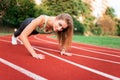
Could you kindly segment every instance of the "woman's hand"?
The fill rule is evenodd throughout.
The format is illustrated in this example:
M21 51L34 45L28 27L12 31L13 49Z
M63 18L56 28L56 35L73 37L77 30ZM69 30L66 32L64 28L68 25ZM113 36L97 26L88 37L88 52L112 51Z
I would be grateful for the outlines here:
M41 54L35 54L31 56L35 57L33 58L40 59L45 59L45 56Z
M72 54L70 53L65 52L65 49L62 49L60 53L61 55L72 56Z

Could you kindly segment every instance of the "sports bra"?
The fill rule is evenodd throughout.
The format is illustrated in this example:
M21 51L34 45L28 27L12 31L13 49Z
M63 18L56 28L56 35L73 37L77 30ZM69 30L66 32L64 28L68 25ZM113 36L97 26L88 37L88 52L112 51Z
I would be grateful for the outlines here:
M45 21L43 27L41 29L38 25L36 28L36 31L40 33L40 32L47 33L52 33L53 31L54 30L48 31L46 31L47 22L49 17L50 16L45 15Z

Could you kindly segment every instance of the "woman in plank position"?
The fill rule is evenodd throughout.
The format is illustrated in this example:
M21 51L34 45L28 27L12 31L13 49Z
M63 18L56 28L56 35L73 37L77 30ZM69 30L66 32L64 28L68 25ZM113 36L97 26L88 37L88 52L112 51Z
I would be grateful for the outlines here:
M61 14L60 14L56 16L52 16L42 15L36 18L29 18L23 21L17 31L15 31L14 35L12 37L12 44L15 45L17 44L18 37L19 37L21 41L22 41L24 45L33 57L38 59L42 59L46 58L43 56L45 55L39 54L38 55L32 47L28 39L29 36L32 35L40 33L38 32L37 32L36 28L40 27L38 28L43 29L44 32L50 32L54 31L54 33L56 33L59 43L61 47L61 49L60 54L63 55L72 56L70 55L72 54L68 53L65 52L67 48L71 45L73 33L73 21L72 17L68 14L67 13L63 13Z

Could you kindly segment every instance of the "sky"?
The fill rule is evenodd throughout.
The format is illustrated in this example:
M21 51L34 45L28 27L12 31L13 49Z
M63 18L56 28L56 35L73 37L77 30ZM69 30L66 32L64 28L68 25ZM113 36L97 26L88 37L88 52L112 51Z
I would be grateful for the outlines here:
M108 5L113 8L114 8L115 12L115 14L119 19L120 17L120 0L106 0L108 1ZM102 7L101 9L102 3L101 5L102 0L96 0L97 3L97 7L93 13L94 14L97 16L99 16L100 13L101 15L101 11ZM35 1L38 6L41 2L41 0L35 0ZM94 6L95 8L96 6L96 5ZM97 13L96 14L96 12L97 12Z
M120 0L108 0L109 6L114 8L115 12L115 14L118 15L116 16L120 18Z
M92 5L93 9L94 7L93 15L98 18L101 16L103 15L101 15L103 10L104 10L103 6L104 6L102 1L105 1L103 0L95 0L95 3L93 0ZM113 8L115 11L115 13L114 13L117 17L118 18L120 19L120 0L107 0L108 4L107 3L108 6Z
M38 6L41 2L41 0L35 0L35 2Z

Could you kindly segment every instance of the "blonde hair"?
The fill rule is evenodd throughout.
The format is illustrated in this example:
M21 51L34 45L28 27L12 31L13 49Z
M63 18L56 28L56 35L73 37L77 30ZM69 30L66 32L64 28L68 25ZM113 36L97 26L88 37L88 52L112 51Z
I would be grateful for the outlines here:
M67 28L62 31L58 31L57 33L57 37L60 45L61 45L62 48L66 49L71 46L73 33L73 21L72 17L68 14L66 13L64 13L59 15L55 18L58 20L65 20L68 26Z

